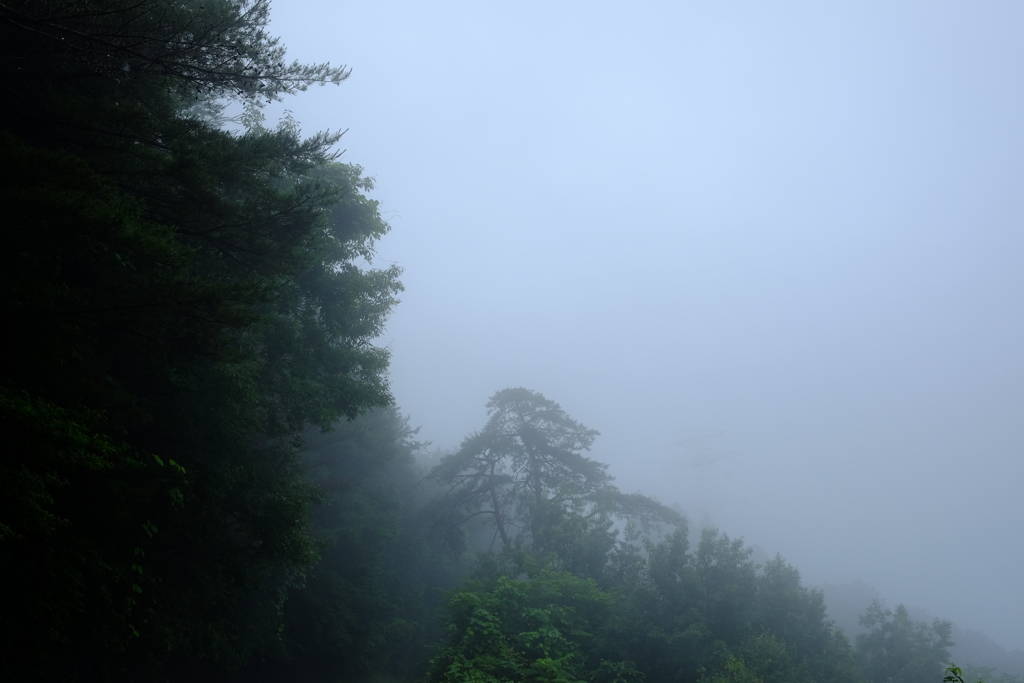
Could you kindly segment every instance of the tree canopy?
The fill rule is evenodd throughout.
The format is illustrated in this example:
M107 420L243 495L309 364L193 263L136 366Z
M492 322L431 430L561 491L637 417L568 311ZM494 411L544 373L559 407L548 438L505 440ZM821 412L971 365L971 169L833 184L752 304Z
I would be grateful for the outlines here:
M536 392L523 388L511 388L495 392L486 405L489 418L484 428L466 437L458 451L444 458L432 471L432 477L449 489L436 505L443 523L457 527L481 515L491 520L495 537L508 549L516 542L527 543L536 552L555 551L567 561L572 561L568 545L578 545L587 536L599 542L614 537L607 533L616 518L647 524L679 524L680 515L644 496L622 494L613 484L606 465L584 455L599 434L571 418L559 405ZM600 557L610 549L610 545L598 551Z
M930 624L913 620L904 604L898 605L895 610L884 609L877 601L871 604L859 621L868 631L856 637L856 651L859 665L867 677L873 680L914 683L938 680L943 671L945 663L949 661L949 648L952 644L950 622L936 619Z
M0 61L5 105L0 113L0 189L6 244L0 259L3 316L11 326L0 371L0 560L13 586L0 600L5 636L0 667L11 678L145 678L198 666L237 666L277 637L282 599L317 557L316 544L306 531L307 510L321 495L305 479L295 435L310 425L321 428L392 401L387 381L388 352L374 344L401 289L398 267L370 267L374 242L388 231L361 167L338 162L332 133L303 138L294 123L227 131L212 114L229 98L258 104L317 84L342 82L345 69L284 63L282 47L266 31L269 4L264 0L221 0L172 3L161 0L21 0L0 6Z
M681 514L641 494L619 491L606 465L587 455L598 434L537 391L501 389L487 402L487 422L431 468L416 460L424 446L394 405L388 381L389 352L377 343L402 288L397 265L374 266L374 244L388 232L369 175L334 152L339 134L302 135L292 119L265 127L259 106L315 85L339 84L349 75L345 67L287 62L283 46L268 32L269 0L13 0L0 4L0 235L0 313L8 326L0 366L0 562L6 583L0 598L0 679L7 681L340 681L377 675L401 680L462 681L858 683L862 680L934 681L949 646L949 624L913 622L905 609L870 608L855 649L827 617L822 600L781 557L757 564L744 541L709 528L694 535Z

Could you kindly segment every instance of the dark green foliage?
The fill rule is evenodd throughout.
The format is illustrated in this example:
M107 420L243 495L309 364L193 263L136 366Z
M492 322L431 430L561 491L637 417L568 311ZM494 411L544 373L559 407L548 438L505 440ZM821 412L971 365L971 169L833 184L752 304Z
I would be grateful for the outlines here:
M496 535L505 547L510 547L517 533L531 534L533 527L530 523L532 506L542 505L554 495L584 497L610 482L605 466L581 455L579 451L588 450L597 433L574 421L555 403L534 392L520 388L497 392L487 404L489 419L484 429L467 437L458 452L447 457L434 470L431 476L452 489L442 505L449 523L458 526L476 515L485 514L490 518Z
M932 624L912 620L904 606L900 604L894 611L885 609L875 601L861 618L862 624L868 631L856 637L856 654L860 669L869 680L914 683L923 683L936 680L943 669L943 663L949 660L948 648L952 645L950 622L935 619Z
M858 679L848 641L826 617L822 594L802 586L798 572L780 558L757 566L743 541L706 529L695 549L690 549L686 524L679 524L658 543L649 532L660 524L682 521L646 496L621 494L612 484L604 466L580 455L597 434L572 420L554 402L522 388L497 392L488 405L491 417L485 429L465 439L461 449L434 469L432 476L450 487L437 507L451 519L481 517L492 522L495 535L502 539L501 552L482 555L477 582L449 597L448 640L432 664L430 681L586 680L739 681L782 683L855 683ZM586 606L574 604L571 620L560 601L544 602L570 585L592 585L596 591Z
M695 550L689 550L686 530L682 527L658 544L650 545L637 587L623 604L615 640L617 656L634 660L650 679L669 681L857 681L849 646L844 636L826 619L820 594L803 587L795 570L778 558L761 567L753 563L745 545L713 530L705 530Z
M949 653L952 658L966 663L963 668L967 678L972 681L982 678L990 682L996 680L1017 681L1024 678L1024 651L1009 651L984 634L952 623L949 635ZM828 585L823 587L830 615L841 625L849 638L854 641L857 635L867 634L867 627L860 621L873 603L883 606L882 598L876 589L863 582L855 582L842 585ZM933 624L933 617L920 608L911 607L906 609L910 620L918 623Z
M0 120L0 203L4 211L0 309L9 328L0 373L0 561L13 587L0 598L0 623L4 630L0 672L19 677L116 679L191 672L195 666L233 668L278 641L283 600L317 556L304 522L319 493L306 482L293 435L309 424L323 426L391 401L386 382L387 352L372 346L400 289L397 270L360 268L386 229L359 168L334 162L331 135L302 140L293 125L229 134L190 111L197 95L266 99L345 76L337 69L283 65L281 50L265 32L267 3L257 0L170 3L68 0L12 3L0 7L0 65L6 102Z
M957 667L955 663L945 669L945 676L943 679L943 683L964 683L964 679L962 676L963 672L961 668Z
M592 680L717 682L740 681L771 683L827 681L849 683L859 681L846 638L825 617L820 593L803 588L795 570L778 558L762 568L750 561L747 547L713 530L705 530L696 550L688 549L686 528L682 526L659 544L648 543L647 551L624 563L634 568L619 575L633 578L602 592L594 579L554 569L551 556L538 557L521 545L482 557L474 581L449 596L447 639L431 665L430 681Z
M291 587L283 607L283 627L280 640L262 649L247 667L230 677L237 681L345 681L379 676L411 679L422 673L441 631L436 616L442 598L441 588L454 586L458 578L456 562L429 544L420 513L424 502L433 494L413 456L423 446L415 440L415 432L394 408L376 409L352 421L340 423L329 434L307 429L302 457L310 481L323 493L323 501L311 514L311 534L320 544L320 560L307 571L304 585Z
M546 681L608 683L727 681L855 683L850 644L825 617L820 594L802 587L797 571L778 558L759 567L743 543L708 529L692 550L682 517L643 495L619 492L604 465L584 455L598 435L537 392L507 388L490 398L487 424L438 465L425 483L413 460L414 432L390 405L387 351L374 345L401 288L398 268L370 268L374 243L388 231L361 167L337 162L330 133L303 139L292 121L265 129L257 105L317 84L341 82L345 69L284 63L283 50L267 32L267 0L16 0L0 5L0 236L0 312L6 324L0 376L0 557L7 588L0 597L0 680L341 681L376 675L437 681ZM870 680L927 680L947 653L949 626L913 623L901 609L869 611L856 653ZM483 522L502 552L482 554L473 581L449 594L443 630L434 613L462 564L439 546L465 546L465 526ZM228 99L245 106L245 131L220 127Z
M961 669L952 664L950 668L945 669L948 677L944 680L949 681L951 676L956 675L955 683L961 683L965 681L981 683L1024 683L1024 677L999 671L993 667L976 665L966 665Z
M797 659L790 661L814 680L851 680L855 678L855 668L850 646L841 629L827 617L823 594L819 589L809 589L801 585L800 575L796 568L778 556L762 566L759 574L758 606L761 620L765 629L783 642L800 642L800 652Z
M431 663L428 680L449 682L464 681L560 681L568 683L587 680L604 681L643 681L643 677L631 661L612 662L602 658L598 632L609 619L612 596L599 590L591 580L537 566L528 561L524 579L501 575L482 582L474 582L449 596L445 645Z
M624 495L615 487L605 465L583 455L598 434L569 417L559 405L538 393L520 387L496 392L487 403L489 419L484 429L465 438L459 450L443 459L430 475L448 490L436 503L434 512L442 527L455 528L482 516L490 523L494 536L506 549L523 542L536 554L551 553L561 561L565 569L592 576L604 570L618 534L612 531L614 520L624 520L646 528L678 524L682 519L677 513L640 494Z
M314 534L324 545L321 562L311 571L306 585L295 593L285 608L286 623L285 636L293 648L285 679L343 681L374 672L405 676L420 670L428 655L427 643L437 636L434 612L439 603L439 587L454 583L449 563L428 545L418 515L424 493L421 486L422 474L412 457L421 445L413 440L415 433L393 408L374 411L310 442L304 456L314 481L326 491L326 501L313 515Z
M964 670L952 663L949 667L945 669L945 676L943 679L943 683L965 683ZM984 680L979 680L978 683L984 683ZM968 680L972 680L972 677L968 675Z
M198 98L241 97L256 100L269 100L300 91L313 84L338 83L349 75L346 69L320 65L286 64L282 45L267 32L269 0L187 0L175 3L158 0L104 0L98 3L81 0L16 0L2 5L0 39L5 46L0 71L17 107L38 108L47 97L57 97L67 102L68 93L116 95L155 106L163 96L191 102Z

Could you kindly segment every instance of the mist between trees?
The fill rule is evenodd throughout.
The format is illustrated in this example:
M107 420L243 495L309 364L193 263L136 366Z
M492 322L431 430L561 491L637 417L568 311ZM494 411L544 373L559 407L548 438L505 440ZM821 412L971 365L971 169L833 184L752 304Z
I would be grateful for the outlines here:
M65 0L0 5L4 105L0 141L5 248L0 255L7 331L0 394L0 559L7 583L0 602L3 680L106 681L414 680L447 681L939 681L950 656L952 625L913 619L905 607L867 606L853 640L829 618L823 592L803 586L798 570L779 557L756 563L743 540L689 525L680 511L617 488L607 466L585 455L598 433L572 419L553 401L524 387L499 390L486 405L487 421L452 453L430 453L394 405L387 379L389 352L377 342L402 289L399 266L374 266L374 243L389 231L362 167L340 161L333 132L304 138L292 119L267 127L260 106L315 85L341 84L349 73L343 66L291 64L267 29L269 6L265 0ZM1021 681L1020 673L975 669L991 681Z

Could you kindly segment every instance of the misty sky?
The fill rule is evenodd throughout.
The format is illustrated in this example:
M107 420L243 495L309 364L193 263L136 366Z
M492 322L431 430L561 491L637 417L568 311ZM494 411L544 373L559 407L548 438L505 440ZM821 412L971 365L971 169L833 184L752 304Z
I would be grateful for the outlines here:
M308 131L346 129L343 160L365 166L394 231L379 246L380 263L399 262L407 290L384 339L393 351L392 388L402 409L436 447L450 448L485 422L484 403L495 390L517 385L540 391L601 434L591 455L610 464L620 486L654 495L695 515L705 508L723 529L794 563L809 583L866 580L887 596L990 634L1006 647L1024 647L1024 188L1024 2L518 2L371 2L277 0L270 25L296 60L350 65L354 72L341 87L312 90L284 103ZM695 447L678 442L715 433ZM733 456L703 467L696 459Z

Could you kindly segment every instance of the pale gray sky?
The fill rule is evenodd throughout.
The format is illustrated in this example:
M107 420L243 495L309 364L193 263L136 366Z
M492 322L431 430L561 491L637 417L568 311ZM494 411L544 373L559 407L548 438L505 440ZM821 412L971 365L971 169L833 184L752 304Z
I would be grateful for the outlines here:
M810 582L864 579L888 596L990 634L1007 647L1024 646L1024 255L1024 2L532 2L508 3L291 0L274 5L272 26L297 60L349 64L354 73L342 87L313 90L285 103L308 131L347 129L344 160L365 166L394 229L378 250L382 261L402 264L407 291L385 338L393 350L392 385L399 405L437 446L450 447L485 421L483 404L496 389L524 385L560 402L571 415L602 432L592 455L611 464L620 484L693 510L703 501L723 528L793 562ZM739 455L701 473L675 441L717 431L712 447Z

